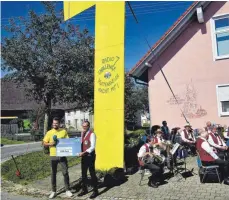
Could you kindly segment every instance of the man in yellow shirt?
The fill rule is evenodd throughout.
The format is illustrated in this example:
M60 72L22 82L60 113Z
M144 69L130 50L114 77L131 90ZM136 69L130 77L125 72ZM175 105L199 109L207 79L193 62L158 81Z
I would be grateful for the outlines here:
M53 119L53 122L52 127L54 128L47 132L43 140L44 146L49 146L51 165L52 172L51 176L52 192L49 197L51 199L55 197L56 195L56 181L57 167L58 163L60 163L62 171L64 177L64 181L66 190L66 195L71 198L72 194L70 190L69 178L68 169L68 165L66 157L56 157L56 144L55 139L69 138L69 137L66 130L60 128L60 121L57 117Z

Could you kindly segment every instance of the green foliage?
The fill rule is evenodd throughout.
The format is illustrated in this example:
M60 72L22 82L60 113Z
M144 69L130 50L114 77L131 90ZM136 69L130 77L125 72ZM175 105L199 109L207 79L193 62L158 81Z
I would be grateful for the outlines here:
M150 127L150 123L143 123L143 127Z
M132 78L127 75L125 77L125 120L126 122L135 123L137 122L137 114L144 113L142 112L148 111L148 88L145 86L140 86L135 84L133 78Z
M75 127L71 126L69 126L68 129L70 131L75 130Z
M145 129L140 129L133 131L129 132L128 136L129 135L131 137L136 137L140 136L145 135L146 131L145 133Z
M33 129L38 130L42 129L42 128L44 124L44 119L45 107L43 106L41 106L33 110L27 112L27 115L31 123L32 129L33 131Z
M7 145L16 144L21 144L26 142L21 141L6 139L8 138L1 137L1 144Z
M25 119L23 120L24 126L25 129L30 129L31 123L29 119Z
M1 166L1 169L2 177L7 180L11 181L15 183L18 183L26 185L33 181L42 179L51 175L50 158L50 156L44 154L43 151L38 151L40 152L35 152L20 156L16 157L15 159L17 163L19 169L21 173L22 177L21 179L15 175L16 169L15 165L12 159L3 163ZM69 157L68 159L68 163L69 167L76 165L76 164L80 163L80 159L75 157ZM60 170L60 166L59 165L58 170L59 171Z
M125 134L125 146L127 147L131 147L138 146L141 141L142 136L146 134L145 130L144 129L141 129L137 130L130 132L127 134Z
M49 120L51 105L66 103L74 103L82 108L88 109L93 107L94 86L94 38L90 35L87 29L80 30L79 26L64 22L63 13L57 12L55 2L42 2L46 11L42 14L37 14L31 9L28 14L28 18L19 17L20 26L16 23L14 19L9 20L9 25L3 27L8 34L7 38L3 38L1 53L3 61L2 70L12 72L7 78L13 80L18 86L24 84L28 97L35 100L40 103L44 102L46 114L45 129Z

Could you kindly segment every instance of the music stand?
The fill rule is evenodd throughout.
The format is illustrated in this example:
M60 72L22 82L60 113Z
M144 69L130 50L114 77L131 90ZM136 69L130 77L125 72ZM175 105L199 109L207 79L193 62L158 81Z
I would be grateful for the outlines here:
M182 176L181 177L186 179L186 177L184 177L183 173L185 173L189 171L190 172L193 174L197 175L197 174L193 172L193 168L192 170L187 169L186 156L187 155L183 155L183 162L184 168L180 168L177 166L177 162L175 162L175 160L174 155L178 149L179 146L181 150L186 149L185 146L181 145L177 146L179 145L177 145L173 152L171 152L173 160L173 169L176 169L173 171L172 172L174 176L174 177L180 175L178 176ZM180 180L179 178L178 181ZM174 164L175 163L175 166Z
M180 146L181 146L181 149L184 149L185 147L180 145L179 143L176 143L173 148L170 152L172 155L173 164L172 171L171 171L173 175L173 177L180 176L183 178L182 172L183 174L183 169L179 168L177 164L176 159L174 156L174 155L177 151ZM186 157L184 154L183 159L184 165L184 169L185 173L187 171L186 164ZM178 181L180 180L179 178Z

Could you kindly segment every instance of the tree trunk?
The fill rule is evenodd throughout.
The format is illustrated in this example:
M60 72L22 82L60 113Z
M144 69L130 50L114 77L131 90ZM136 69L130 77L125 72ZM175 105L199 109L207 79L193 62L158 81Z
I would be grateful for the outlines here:
M45 112L44 129L43 132L44 136L46 134L48 130L50 130L49 122L50 118L51 106L51 100L50 95L46 95L46 98L45 105L46 103Z
M49 116L47 112L45 112L44 126L44 128L43 132L44 130L43 134L45 135L46 134L48 130L48 126Z

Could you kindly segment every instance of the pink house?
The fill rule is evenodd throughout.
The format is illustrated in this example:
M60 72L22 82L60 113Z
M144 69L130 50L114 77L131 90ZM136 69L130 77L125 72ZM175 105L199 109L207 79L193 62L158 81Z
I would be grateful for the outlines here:
M160 124L163 120L167 121L169 126L182 126L187 123L182 113L183 112L189 123L195 128L201 128L209 121L223 125L229 125L229 2L206 2L194 2L190 7L163 36L154 46L152 51L147 52L145 56L139 61L129 74L137 80L143 81L148 84L149 101L151 124ZM170 90L163 75L164 73L174 93L174 97Z

